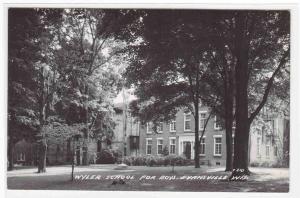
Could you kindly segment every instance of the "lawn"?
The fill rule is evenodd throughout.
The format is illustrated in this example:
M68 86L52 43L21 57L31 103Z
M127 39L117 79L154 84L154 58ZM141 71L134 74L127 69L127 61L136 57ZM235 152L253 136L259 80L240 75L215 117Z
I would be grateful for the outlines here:
M14 170L7 173L8 178L7 181L8 189L32 189L40 190L44 189L51 190L100 190L113 191L117 190L128 191L178 191L221 192L288 192L289 188L289 173L288 169L274 168L251 168L252 173L246 181L242 181L228 182L225 178L231 174L224 171L224 167L210 167L204 166L199 169L189 166L179 167L175 167L175 172L172 171L172 167L154 167L132 166L125 170L113 170L117 165L93 165L86 167L75 167L75 177L74 182L70 180L71 166L48 167L46 173L40 174L36 174L36 168L30 168ZM118 178L125 177L123 185Z

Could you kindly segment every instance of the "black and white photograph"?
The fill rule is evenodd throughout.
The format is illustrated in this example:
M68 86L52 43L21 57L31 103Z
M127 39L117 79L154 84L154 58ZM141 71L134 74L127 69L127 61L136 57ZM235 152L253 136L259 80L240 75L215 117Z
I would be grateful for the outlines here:
M238 9L229 7L225 9L189 8L148 8L108 7L102 8L100 4L94 7L52 7L46 6L7 7L7 126L6 137L7 147L5 160L7 190L128 191L231 192L290 193L290 95L291 57L291 10L285 7L274 9Z

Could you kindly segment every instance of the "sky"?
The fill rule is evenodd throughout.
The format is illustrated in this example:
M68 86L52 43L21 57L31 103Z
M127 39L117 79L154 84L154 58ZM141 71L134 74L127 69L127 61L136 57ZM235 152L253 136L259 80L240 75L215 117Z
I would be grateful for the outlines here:
M133 95L133 91L135 91L131 88L132 89L125 89L125 93L126 93L125 95L129 98L127 99L129 103L131 101L137 98L136 97L136 96ZM122 89L118 94L116 98L113 100L114 104L121 103L123 102L123 96L122 98L123 93L122 95Z

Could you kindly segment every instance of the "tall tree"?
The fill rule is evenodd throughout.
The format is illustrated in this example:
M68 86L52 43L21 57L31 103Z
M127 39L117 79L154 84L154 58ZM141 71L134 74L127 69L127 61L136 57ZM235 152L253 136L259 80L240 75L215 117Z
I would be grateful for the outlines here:
M136 93L143 108L140 111L140 117L146 121L152 120L155 124L161 120L169 120L173 118L179 108L185 108L192 112L195 119L195 167L199 168L199 112L201 95L209 94L209 90L204 79L208 70L208 55L207 50L209 44L207 38L210 30L200 18L212 19L212 15L208 12L189 11L179 10L173 11L152 10L150 11L145 11L141 21L143 31L138 31L140 37L138 46L133 43L132 50L135 55L132 56L131 65L127 68L126 75L129 84L133 83L136 87ZM213 101L209 101L212 103L218 102L218 97Z
M234 170L233 175L245 174L249 174L248 165L248 146L250 125L254 119L258 114L266 102L273 85L274 81L281 70L288 65L289 55L289 13L285 11L247 11L249 12L241 11L235 13L235 37L234 52L237 61L235 73L236 87L236 129L234 145L234 161L233 166ZM251 113L249 113L249 97L248 92L251 82L259 82L257 79L257 74L265 74L266 69L268 72L268 80L265 80L263 92L256 97L262 96L260 101Z
M16 142L23 138L30 141L34 141L36 138L35 136L38 131L40 125L38 107L34 104L38 104L38 100L36 96L36 92L38 85L36 78L36 66L38 62L45 62L45 61L41 53L42 49L42 42L41 38L43 33L45 30L43 24L41 23L39 10L34 9L10 9L8 15L8 29L9 33L8 44L8 111L8 149L9 153L8 157L9 161L9 169L13 168L13 147Z
M59 71L65 75L62 78L63 85L60 89L59 93L64 99L61 103L66 106L72 106L73 109L80 112L75 120L71 121L85 123L83 150L83 159L82 163L86 166L89 162L88 140L95 131L92 130L100 117L101 112L109 112L112 110L111 105L111 98L115 95L119 88L120 84L120 77L118 74L118 69L121 65L121 54L125 45L124 42L117 40L113 33L118 30L121 26L122 17L116 15L114 11L107 10L85 9L64 9L62 27L57 34L57 42L60 47L57 54L57 60L60 64ZM113 126L112 122L107 122L105 126Z

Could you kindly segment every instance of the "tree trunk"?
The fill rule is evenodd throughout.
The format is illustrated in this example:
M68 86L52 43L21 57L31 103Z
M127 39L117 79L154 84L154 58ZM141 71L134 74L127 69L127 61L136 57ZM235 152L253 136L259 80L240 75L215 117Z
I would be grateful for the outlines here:
M232 165L233 167L232 161L233 163L232 148L232 136L233 116L233 97L232 84L231 82L227 82L226 84L225 91L225 101L224 99L225 105L225 121L226 141L226 167L225 171L232 171ZM231 81L232 80L230 76L229 78L228 76L227 81Z
M225 171L232 171L232 165L233 167L232 161L233 163L232 148L232 118L229 117L225 119L225 123L226 137L226 167Z
M84 135L84 141L82 149L82 165L89 165L88 154L88 127L87 130L85 134Z
M87 145L83 147L82 150L83 150L82 155L82 165L86 165L84 166L89 165L88 156L88 149Z
M199 155L199 103L197 100L195 104L194 103L195 109L195 137L194 152L195 168L200 168Z
M247 21L245 12L238 12L236 19L236 48L237 62L235 74L236 84L236 93L235 97L236 99L236 127L234 143L234 153L233 170L231 180L233 176L245 175L249 175L248 164L248 146L250 126L248 118L248 96L247 92L248 84L248 51L246 35L246 30L245 32Z
M46 172L46 162L47 146L46 141L44 138L41 143L39 145L39 158L38 169L38 173L42 173Z
M11 140L12 139L8 137L8 163L9 161L8 166L8 170L13 170L14 168L14 149L15 143Z
M89 119L88 106L85 107L86 113L86 130L84 134L84 141L82 149L82 165L89 165L88 155L88 151L89 135L89 123L88 125ZM87 96L89 94L89 90L87 86L86 88L86 92ZM86 103L88 102L88 98L86 98Z

